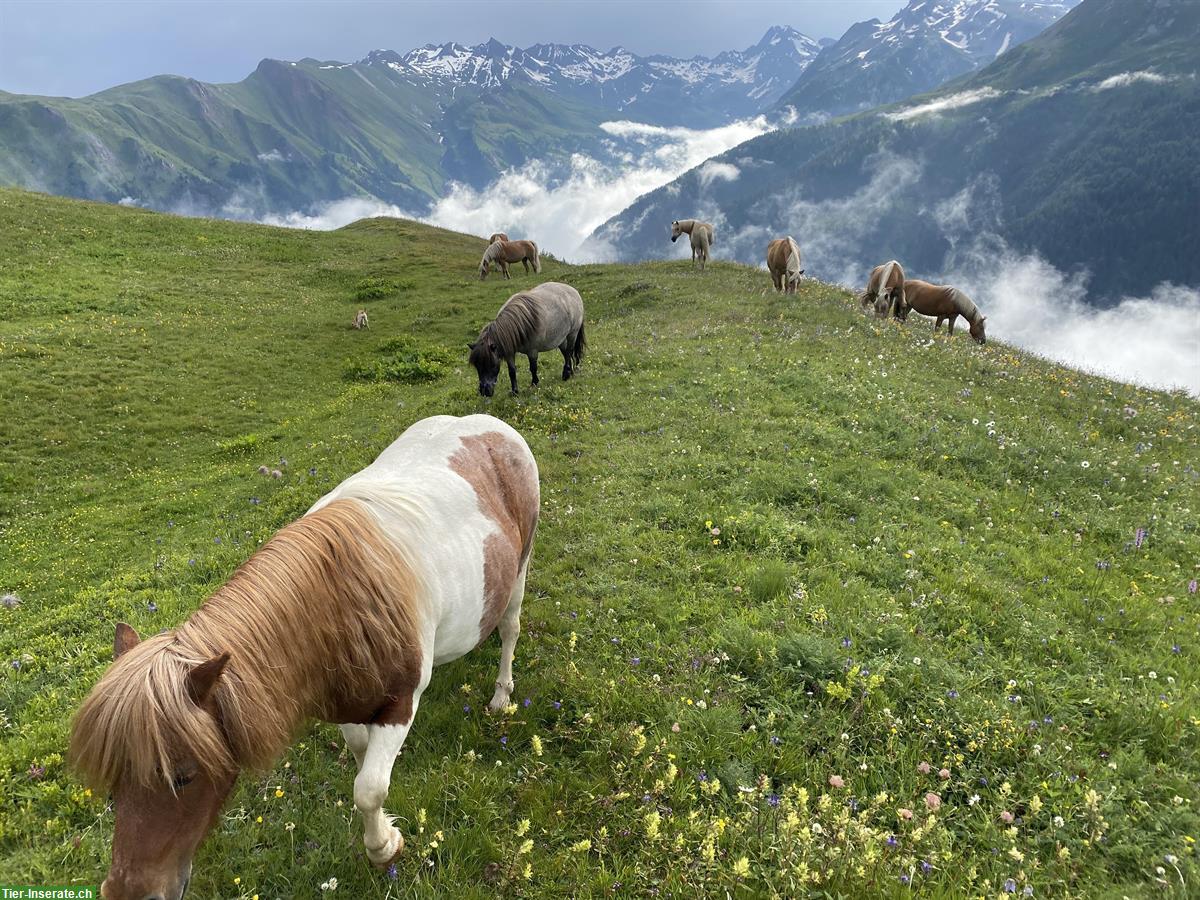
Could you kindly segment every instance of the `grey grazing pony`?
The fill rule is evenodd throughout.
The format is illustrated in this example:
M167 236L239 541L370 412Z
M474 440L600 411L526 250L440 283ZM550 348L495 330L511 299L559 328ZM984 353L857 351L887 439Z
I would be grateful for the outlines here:
M529 359L532 385L539 384L537 362L539 352L558 348L564 357L563 380L568 380L580 365L586 347L583 304L579 293L571 286L556 282L546 282L529 290L512 295L501 308L494 320L483 328L476 342L469 344L469 361L478 371L480 395L493 397L502 359L507 365L513 395L518 393L515 355L523 352Z
M702 272L709 255L709 250L714 242L714 232L712 224L692 219L677 220L672 223L672 231L671 242L675 242L681 234L689 234L692 252L693 267L699 261Z

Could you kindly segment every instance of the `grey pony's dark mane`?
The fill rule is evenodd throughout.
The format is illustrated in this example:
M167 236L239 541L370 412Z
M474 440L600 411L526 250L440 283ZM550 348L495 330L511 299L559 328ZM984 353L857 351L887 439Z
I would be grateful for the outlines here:
M492 338L501 357L509 357L527 344L528 339L537 333L540 325L540 316L536 299L527 293L520 293L513 296L500 311L495 320L485 327L484 333Z
M976 322L980 314L978 309L975 303L961 291L956 288L952 288L952 299L958 312L965 318L973 324Z

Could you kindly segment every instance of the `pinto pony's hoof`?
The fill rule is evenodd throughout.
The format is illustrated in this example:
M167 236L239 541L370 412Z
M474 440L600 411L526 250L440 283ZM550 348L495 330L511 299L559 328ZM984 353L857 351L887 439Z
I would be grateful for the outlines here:
M395 862L399 859L404 849L404 839L399 830L393 827L392 832L387 842L381 847L374 850L368 847L366 851L369 860L375 868L385 871Z

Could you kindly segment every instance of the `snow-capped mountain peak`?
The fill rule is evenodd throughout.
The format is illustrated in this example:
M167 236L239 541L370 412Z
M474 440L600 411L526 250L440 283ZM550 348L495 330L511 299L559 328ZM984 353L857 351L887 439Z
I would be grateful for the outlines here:
M546 89L634 116L643 111L659 119L678 103L692 106L688 119L695 120L696 107L704 103L714 110L714 121L764 112L789 88L820 51L820 43L787 26L773 26L756 45L741 51L728 51L713 57L676 58L662 55L641 56L619 46L605 51L583 44L540 43L524 49L506 45L495 39L470 47L455 43L419 47L402 54L384 50L374 51L357 64L365 66L385 66L398 77L421 84L456 90L463 88L493 89L512 81L534 83Z

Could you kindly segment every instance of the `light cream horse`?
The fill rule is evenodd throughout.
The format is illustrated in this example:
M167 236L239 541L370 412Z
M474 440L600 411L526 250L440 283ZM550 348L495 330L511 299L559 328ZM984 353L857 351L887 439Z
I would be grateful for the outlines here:
M698 261L703 271L709 255L709 250L714 242L714 232L712 224L692 219L677 220L672 223L672 233L671 240L674 244L680 235L685 233L689 235L691 244L693 265Z
M767 249L767 265L776 291L795 295L804 270L801 266L801 255L800 250L794 239L789 236L771 241Z
M498 240L489 245L482 258L479 271L480 279L485 279L489 273L491 263L497 263L506 279L511 278L508 269L508 263L521 262L528 274L531 263L536 274L541 272L540 258L537 246L533 241L523 240L510 241Z
M897 261L893 260L874 267L870 275L866 289L860 294L860 304L863 309L873 305L876 317L886 318L890 309L897 319L905 320L908 309L905 292L905 277L903 269Z

